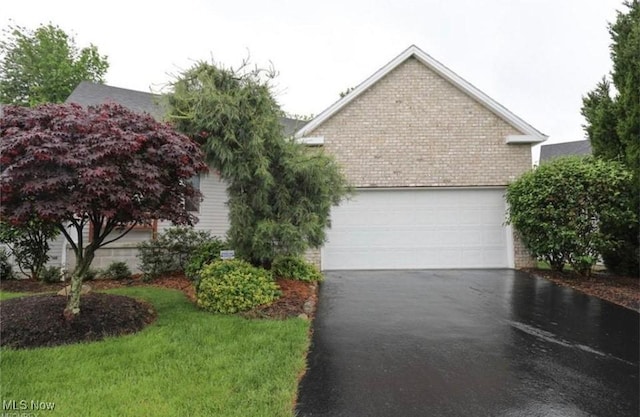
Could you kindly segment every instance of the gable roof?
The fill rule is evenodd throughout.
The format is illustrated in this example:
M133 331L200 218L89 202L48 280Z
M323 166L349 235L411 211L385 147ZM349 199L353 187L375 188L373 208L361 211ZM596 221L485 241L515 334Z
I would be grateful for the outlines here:
M283 131L286 137L292 136L300 129L305 126L308 122L304 120L301 120L288 117L281 117L280 122L283 127Z
M73 91L65 101L67 103L75 103L85 106L98 105L107 102L112 102L120 104L133 111L143 113L148 113L158 120L162 120L166 112L162 105L161 96L156 94L110 86L103 84L98 84L87 81L82 81ZM304 126L308 122L287 117L281 117L280 120L285 136L292 136L296 131Z
M562 143L550 144L541 146L540 155L540 163L559 157L575 155L590 155L592 151L591 145L589 140L582 140L576 141Z
M160 96L155 94L105 85L86 81L82 81L73 91L65 101L67 103L76 103L85 106L98 105L107 102L112 102L120 104L133 111L143 113L148 113L157 119L163 119L165 112L160 104Z
M448 81L519 131L523 133L522 137L513 138L512 142L527 143L543 142L548 137L536 129L501 105L416 46L412 45L388 63L346 95L322 112L297 132L295 136L299 138L310 133L346 106L373 85L400 65L410 58L415 58L431 70Z

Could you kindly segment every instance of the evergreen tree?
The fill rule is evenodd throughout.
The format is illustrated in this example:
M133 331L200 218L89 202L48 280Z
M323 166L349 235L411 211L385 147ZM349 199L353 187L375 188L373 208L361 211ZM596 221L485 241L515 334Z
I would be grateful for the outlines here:
M629 9L627 13L618 13L617 20L610 28L610 32L613 42L611 46L611 56L613 63L612 80L618 92L616 99L616 110L618 117L616 128L620 140L624 147L624 154L628 165L636 173L636 179L640 178L640 4L638 0L624 3Z
M582 113L586 121L585 130L592 145L594 156L610 160L618 160L626 164L633 172L635 185L632 198L633 210L637 215L640 204L640 1L625 2L626 13L619 12L616 21L608 28L612 38L611 53L613 68L611 78L618 95L612 95L609 82L604 78L583 100ZM637 216L635 220L624 226L614 225L603 221L601 227L605 232L615 236L623 243L602 253L606 266L614 272L625 273L637 276L639 272L639 232Z
M339 203L348 191L345 180L335 160L321 151L308 149L283 135L280 118L284 115L271 93L269 82L274 73L258 69L248 70L246 64L238 70L223 68L201 61L182 74L173 84L173 91L167 95L169 106L169 117L179 130L201 143L207 161L228 183L230 229L228 235L231 244L239 256L257 265L269 266L277 255L299 255L307 249L320 247L325 242L325 229L329 226L331 206Z
M589 92L583 99L583 103L582 114L588 122L584 127L591 144L594 155L609 160L625 160L625 147L620 141L617 130L618 113L616 107L616 103L611 95L610 88L610 82L604 77L593 91Z

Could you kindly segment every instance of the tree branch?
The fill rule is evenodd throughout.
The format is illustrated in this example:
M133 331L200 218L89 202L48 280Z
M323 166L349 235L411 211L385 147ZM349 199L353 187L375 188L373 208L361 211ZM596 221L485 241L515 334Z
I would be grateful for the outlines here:
M78 247L73 240L66 230L62 223L57 223L57 226L65 237L65 238L72 248L76 254L77 256L78 251Z
M122 238L123 237L133 229L138 223L139 222L133 222L131 226L127 227L124 232L123 232L117 237L108 241L102 243L101 246L104 246L108 244L116 241Z

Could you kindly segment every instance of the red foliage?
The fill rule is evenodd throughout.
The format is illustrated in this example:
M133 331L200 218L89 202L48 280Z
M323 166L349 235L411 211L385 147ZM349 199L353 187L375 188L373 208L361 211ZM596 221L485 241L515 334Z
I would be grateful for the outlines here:
M85 109L75 104L49 104L32 108L5 106L0 121L0 188L2 192L0 203L0 215L15 224L26 222L34 215L58 224L70 222L92 222L94 227L119 226L134 223L148 223L153 219L170 220L177 224L193 224L197 219L185 209L184 199L202 199L199 191L193 188L188 180L207 169L198 145L166 124L160 123L148 115L135 113L117 104L105 104Z

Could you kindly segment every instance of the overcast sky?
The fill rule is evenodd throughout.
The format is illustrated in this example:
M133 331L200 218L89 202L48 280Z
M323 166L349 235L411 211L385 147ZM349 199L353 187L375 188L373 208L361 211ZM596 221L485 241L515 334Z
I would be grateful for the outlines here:
M105 80L109 85L146 91L157 90L177 73L204 59L236 67L249 53L254 64L267 67L271 61L280 74L277 80L276 97L285 111L295 114L317 114L337 100L341 91L358 84L413 43L494 99L550 137L548 143L583 139L581 97L611 70L608 25L623 8L621 0L343 0L339 1L271 0L220 1L214 0L145 1L139 0L96 2L61 0L4 1L0 9L0 24L5 29L10 22L31 28L50 22L75 35L78 46L94 43L101 53L108 55L110 67Z

